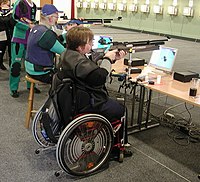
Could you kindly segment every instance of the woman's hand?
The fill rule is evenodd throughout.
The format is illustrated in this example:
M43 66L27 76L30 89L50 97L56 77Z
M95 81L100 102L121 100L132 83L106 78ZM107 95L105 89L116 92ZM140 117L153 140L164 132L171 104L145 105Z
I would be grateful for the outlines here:
M120 50L120 51L116 49L115 50L109 51L105 53L104 57L106 57L110 59L113 64L116 60L122 59L127 53L123 50Z
M124 58L127 53L126 51L122 50L116 52L115 60L118 60Z

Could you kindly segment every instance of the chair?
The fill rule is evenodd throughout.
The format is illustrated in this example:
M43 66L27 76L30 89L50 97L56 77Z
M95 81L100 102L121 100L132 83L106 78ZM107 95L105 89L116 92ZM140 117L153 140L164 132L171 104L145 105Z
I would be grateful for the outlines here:
M32 113L36 113L37 112L33 110L34 93L34 88L35 84L46 84L42 82L34 79L27 75L26 74L25 79L31 83L29 94L28 101L28 109L26 115L25 123L25 127L28 129L30 125L30 118L32 117Z
M125 121L123 116L121 120L110 123L106 118L101 115L92 113L73 114L73 102L75 98L73 92L76 88L74 82L70 79L57 80L55 74L51 88L49 97L46 101L40 108L35 115L32 124L32 130L33 136L37 144L41 147L34 152L38 154L42 151L50 149L56 149L56 155L57 161L61 169L62 170L55 172L56 177L63 171L71 175L78 176L84 176L96 173L100 169L106 164L109 159L112 148L116 146L119 150L119 162L123 162L124 154L123 138L119 138L121 137L118 131L121 123ZM65 98L66 102L63 103L72 103L72 105L65 105L66 109L61 111L62 105L59 98ZM70 115L63 117L63 112L71 113Z

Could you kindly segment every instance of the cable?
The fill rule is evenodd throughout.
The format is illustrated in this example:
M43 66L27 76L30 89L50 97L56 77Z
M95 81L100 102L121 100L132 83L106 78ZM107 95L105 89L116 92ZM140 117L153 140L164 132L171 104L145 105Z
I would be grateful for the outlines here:
M166 116L167 114L166 113L170 110L181 105L185 103L186 102L183 102L179 103L168 108L163 112L163 115Z
M198 128L193 124L192 124L185 119L181 118L175 121L174 121L172 126L173 128L172 130L168 132L168 136L173 139L174 142L182 146L186 146L190 144L190 142L191 142L195 143L200 142L200 129ZM173 135L171 134L176 133Z
M196 143L199 139L200 142L200 128L197 128L189 131L189 136L190 136L195 139L197 140Z
M196 127L191 121L192 120L192 116L190 112L189 111L190 107L188 110L186 103L185 104L185 108L189 115L189 119L180 118L176 120L173 119L176 117L168 119L165 114L163 118L161 115L155 116L154 114L150 113L151 117L157 121L164 126L166 126L172 128L172 130L168 132L168 136L176 143L179 145L184 146L186 146L190 144L191 142L194 143L200 142L200 128ZM146 113L145 109L144 112ZM180 105L180 104L181 103L177 104ZM175 107L174 105L173 107ZM172 108L171 106L170 108Z
M189 108L186 109L189 110L190 110L194 108L194 105L193 105ZM178 114L183 114L185 111L181 112ZM186 102L185 105L187 104ZM187 107L186 105L185 107Z
M192 116L188 108L187 109L187 104L185 102L185 107L189 115L189 124L192 124Z

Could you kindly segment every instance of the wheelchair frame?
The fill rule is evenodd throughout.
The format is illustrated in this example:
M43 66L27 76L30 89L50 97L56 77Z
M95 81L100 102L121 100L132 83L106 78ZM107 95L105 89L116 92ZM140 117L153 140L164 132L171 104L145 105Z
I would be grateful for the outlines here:
M40 123L41 109L40 109L35 116L33 121L32 130L35 141L43 148L36 149L35 153L37 154L41 151L52 149L56 149L56 157L58 164L62 170L71 175L78 176L85 176L93 173L99 169L108 161L113 145L114 138L115 132L110 122L104 117L98 114L86 114L79 116L71 121L60 134L57 144L47 141L42 134L42 131L40 127ZM59 177L60 171L56 171L55 175Z
M57 143L48 137L45 131L43 124L41 120L45 113L45 103L36 114L33 120L32 127L32 131L35 141L42 147L38 149L34 152L37 154L41 151L51 149L56 149L56 157L58 164L62 170L71 175L79 176L83 176L91 174L99 170L108 160L110 156L111 151L114 146L118 147L120 152L118 157L120 162L122 162L124 157L123 153L124 149L123 143L125 139L118 138L119 143L117 145L113 145L115 136L120 127L122 122L124 122L124 117L120 118L122 120L117 122L117 127L113 126L106 118L101 115L97 114L84 114L76 116L68 123L66 127L61 129L57 132L55 137L58 141ZM59 171L54 174L57 176L61 173Z

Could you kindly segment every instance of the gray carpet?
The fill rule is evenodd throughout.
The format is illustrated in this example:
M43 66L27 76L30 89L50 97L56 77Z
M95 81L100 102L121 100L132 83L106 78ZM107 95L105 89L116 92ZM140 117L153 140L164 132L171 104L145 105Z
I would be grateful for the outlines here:
M200 172L200 143L191 142L187 145L183 145L177 144L173 138L178 132L171 132L172 128L161 122L161 126L130 135L129 140L132 145L130 149L134 152L132 158L126 158L122 164L114 161L110 162L110 167L106 170L100 173L84 178L73 177L65 173L56 178L53 173L60 169L56 161L55 154L55 150L41 152L38 156L34 153L38 146L34 140L31 131L24 128L25 115L27 108L27 103L28 93L25 82L22 75L20 86L20 97L16 99L12 98L9 94L8 81L8 71L4 71L0 70L0 97L1 103L0 107L1 121L0 133L1 133L0 157L1 161L0 166L0 181L5 182L29 182L78 181L102 181L119 182L117 181L143 182L147 181L152 182L183 182L187 181L196 182L200 181L197 176ZM179 50L174 69L177 70L191 70L200 72L199 59L199 43L185 41L175 39L170 42L167 42L167 46L177 47ZM93 28L95 33L111 35L118 41L129 41L160 38L154 35L149 35L107 28L104 29L96 27ZM35 107L39 108L46 98L48 89L43 86L39 86L42 92L41 94L35 96ZM193 108L191 111L194 123L199 126L199 108ZM147 59L150 57L150 52L137 53L137 56ZM159 115L163 112L157 110L155 105L152 105L152 115ZM152 102L156 105L162 105L163 101L156 99ZM167 102L171 105L179 102L169 98ZM176 113L186 109L183 107L174 111ZM185 142L184 139L179 142Z

